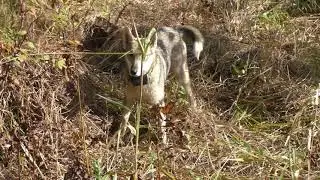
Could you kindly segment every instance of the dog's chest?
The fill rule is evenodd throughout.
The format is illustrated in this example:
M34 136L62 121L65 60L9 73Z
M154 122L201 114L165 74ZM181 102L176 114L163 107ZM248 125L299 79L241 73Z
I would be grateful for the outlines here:
M164 62L158 62L153 69L144 79L147 78L147 84L143 85L142 90L143 103L144 102L152 105L159 104L164 98L164 89L166 77L167 76L166 69ZM135 85L131 82L129 81L127 88L127 98L131 99L138 100L140 96L140 85Z
M164 98L164 81L162 84L162 82L157 84L153 83L150 83L142 86L142 98L144 103L147 103L152 105L159 104ZM127 98L135 100L138 100L140 96L140 86L134 86L131 84L129 84L127 88Z

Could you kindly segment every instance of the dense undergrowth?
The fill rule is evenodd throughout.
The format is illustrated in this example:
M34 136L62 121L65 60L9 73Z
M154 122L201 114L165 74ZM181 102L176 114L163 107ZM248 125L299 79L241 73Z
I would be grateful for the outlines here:
M47 0L42 1L29 0L25 1L1 1L0 12L0 179L127 179L136 175L141 179L314 179L320 178L320 132L319 108L317 104L320 62L320 3L315 0L292 0L283 2L274 0L223 1L193 0L180 2L172 0L158 1L109 1L105 0L75 1ZM166 111L169 121L169 147L162 146L157 136L156 115L144 106L142 110L142 123L137 160L135 147L128 135L117 148L117 140L114 135L120 121L122 108L109 100L122 103L124 89L120 69L122 61L117 53L121 52L119 29L125 26L131 26L133 22L142 29L164 26L192 25L200 29L206 39L204 51L199 62L190 58L189 62L193 87L199 107L197 111L189 110L185 93L175 81L168 82L166 87L168 107ZM100 96L107 97L107 101Z

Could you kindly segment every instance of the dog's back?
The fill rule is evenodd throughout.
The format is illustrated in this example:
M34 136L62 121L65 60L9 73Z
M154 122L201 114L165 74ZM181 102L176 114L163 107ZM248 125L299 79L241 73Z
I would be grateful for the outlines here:
M178 69L186 63L187 57L187 52L186 43L193 43L193 54L198 60L200 55L200 54L203 49L203 45L204 41L203 37L199 30L191 26L181 26L176 28L168 27L163 27L159 28L157 32L158 38L157 45L161 52L165 60L167 68L167 73L169 71L177 73Z

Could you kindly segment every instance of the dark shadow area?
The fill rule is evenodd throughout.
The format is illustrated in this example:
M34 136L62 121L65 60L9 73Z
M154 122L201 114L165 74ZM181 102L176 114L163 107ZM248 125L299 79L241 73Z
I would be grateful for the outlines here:
M122 52L120 42L120 29L115 25L106 19L98 17L92 22L87 23L84 34L83 45L84 51L88 52L80 61L81 72L78 78L66 85L68 89L73 89L73 98L69 105L64 110L63 114L68 117L75 117L81 110L84 112L90 112L90 116L95 116L106 121L110 121L107 123L112 123L111 127L107 126L102 126L108 129L101 128L106 132L114 133L117 128L119 122L118 121L121 117L121 108L98 96L106 97L118 102L122 103L121 90L123 87L120 67L122 63L121 55L111 53L118 53Z

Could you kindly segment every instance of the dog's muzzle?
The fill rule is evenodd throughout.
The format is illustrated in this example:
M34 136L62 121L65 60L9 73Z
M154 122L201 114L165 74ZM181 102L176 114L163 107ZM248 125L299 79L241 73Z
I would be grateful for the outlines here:
M128 78L131 83L135 86L137 86L141 85L141 76L133 76L129 75L129 78ZM143 74L143 85L149 84L148 83L148 77L146 73L144 76Z

